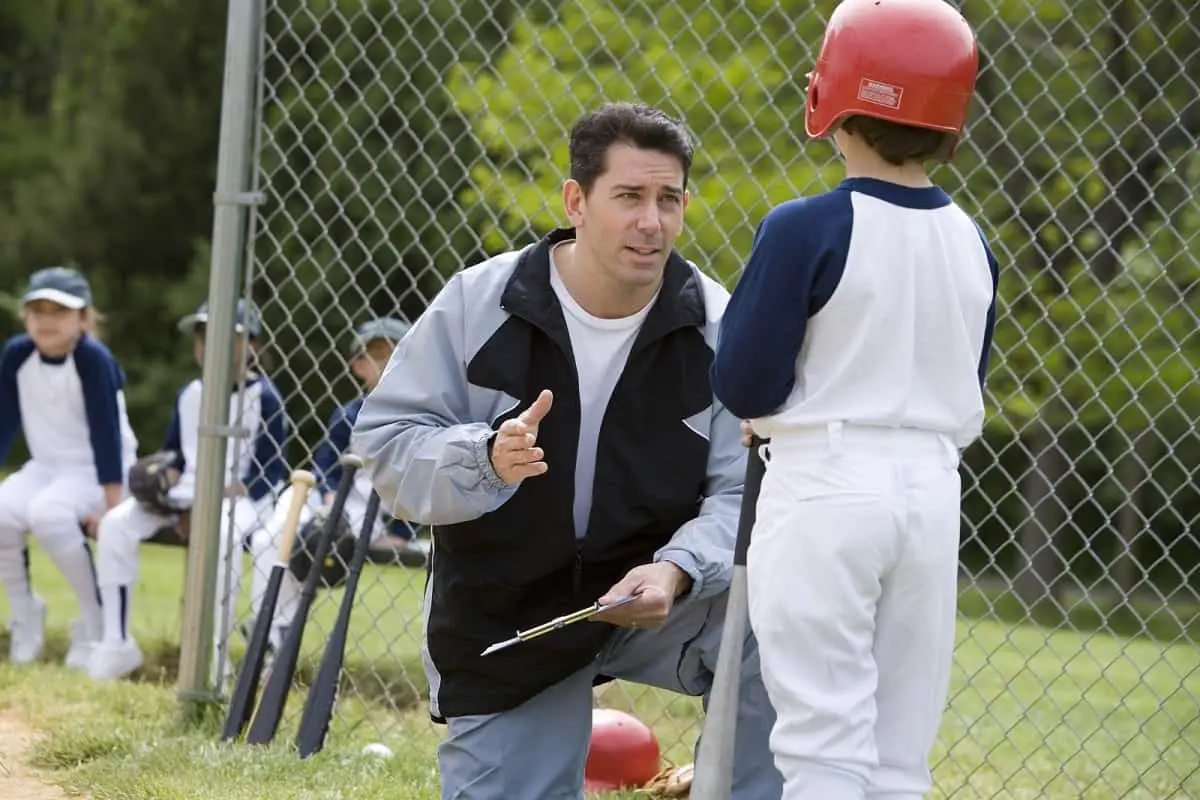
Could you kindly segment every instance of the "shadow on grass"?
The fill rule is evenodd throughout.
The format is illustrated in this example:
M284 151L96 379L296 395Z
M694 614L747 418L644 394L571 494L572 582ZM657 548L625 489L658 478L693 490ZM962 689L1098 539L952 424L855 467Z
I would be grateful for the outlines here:
M1046 629L1070 631L1082 634L1105 634L1127 639L1145 639L1159 643L1200 642L1200 607L1184 603L1175 604L1092 600L1084 596L1059 601L1048 599L1029 605L1009 591L972 588L963 589L959 595L959 612L965 619L992 620L1015 625L1035 625Z
M409 710L420 705L427 690L423 669L418 655L401 660L369 661L349 654L344 662L339 689L339 695L352 695L365 704L397 711ZM178 643L160 637L138 640L144 656L144 664L129 676L126 680L163 686L172 686L178 681L180 653ZM39 661L43 663L63 663L69 644L66 631L47 628L45 647ZM307 692L319 668L320 652L316 656L305 654L300 657L292 683L293 691ZM7 652L9 634L0 631L0 652ZM238 647L233 658L235 673L241 666L242 651Z
M963 588L959 596L959 613L966 620L990 620L1012 625L1029 625L1051 630L1067 630L1086 635L1098 634L1163 643L1200 642L1200 606L1184 604L1162 604L1104 603L1083 597L1064 603L1046 601L1029 606L1012 592L975 586ZM422 706L428 688L418 654L405 654L404 658L371 660L349 653L343 669L339 696L354 698L366 707L399 712ZM162 637L140 641L146 661L129 679L136 682L173 687L179 672L179 644ZM100 731L79 731L63 743L66 753L46 757L56 763L70 764L112 753L122 740ZM302 654L293 683L293 692L306 693L319 666L320 652ZM47 628L45 649L40 661L61 664L69 644L65 630ZM182 722L189 727L220 729L225 703L199 710L203 718ZM234 649L235 670L241 667L242 649L239 642ZM0 653L7 650L8 632L0 630Z

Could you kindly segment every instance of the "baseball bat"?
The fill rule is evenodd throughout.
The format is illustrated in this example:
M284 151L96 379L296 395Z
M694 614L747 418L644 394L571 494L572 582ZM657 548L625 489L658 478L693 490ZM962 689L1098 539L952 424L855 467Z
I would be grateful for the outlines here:
M333 536L343 515L345 503L352 488L357 470L363 466L362 458L346 453L339 460L342 470L340 482L324 527L318 539L311 567L302 586L293 618L272 667L246 738L248 744L267 744L273 739L284 711L287 698L296 669L305 626L321 577L321 565L329 552Z
M697 754L690 796L699 800L729 800L732 789L740 678L744 641L748 624L748 598L746 582L746 562L765 465L758 452L763 440L753 435L747 465L734 554L732 577L714 679Z
M366 512L348 571L343 597L335 624L329 638L315 679L307 695L297 734L296 743L301 760L323 749L337 698L349 625L360 575L367 557L381 500L376 492L371 492Z
M244 657L221 734L221 741L227 742L236 739L243 731L250 718L263 666L273 619L283 577L286 571L292 547L299 525L299 520L310 490L316 483L314 475L310 471L294 470L291 476L292 495L280 536L277 563L273 565L248 647Z

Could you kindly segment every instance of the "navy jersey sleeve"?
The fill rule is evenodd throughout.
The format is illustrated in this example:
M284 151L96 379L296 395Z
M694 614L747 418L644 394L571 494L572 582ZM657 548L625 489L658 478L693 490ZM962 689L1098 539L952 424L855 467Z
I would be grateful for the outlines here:
M5 345L0 356L0 463L4 462L22 424L21 420L17 371L34 352L35 348L31 338L26 335L20 335L10 339Z
M318 490L323 493L336 491L341 478L342 471L339 459L349 448L353 424L362 405L362 399L357 399L334 410L328 421L326 435L319 444L314 454L313 461Z
M102 485L118 484L123 481L122 436L120 407L118 396L124 385L124 374L108 348L85 334L74 351L74 364L82 385L85 411L98 479Z
M264 379L264 386L260 396L262 423L254 444L254 450L251 479L247 483L247 494L256 501L268 495L286 478L286 444L290 427L290 422L280 396L272 384Z
M977 224L981 240L986 253L992 279L993 291L992 300L987 313L982 347L979 362L978 375L981 388L985 387L996 320L996 302L998 294L999 269L997 260L982 229Z
M174 466L181 471L186 468L186 460L183 450L182 442L180 402L183 395L189 384L185 384L177 393L168 427L161 448L163 452L171 452L176 454Z
M769 211L756 232L751 254L724 313L711 374L714 395L738 418L751 419L770 415L786 401L795 383L796 364L810 317L818 312L833 294L844 271L849 244L853 212L849 192L830 193L789 201Z

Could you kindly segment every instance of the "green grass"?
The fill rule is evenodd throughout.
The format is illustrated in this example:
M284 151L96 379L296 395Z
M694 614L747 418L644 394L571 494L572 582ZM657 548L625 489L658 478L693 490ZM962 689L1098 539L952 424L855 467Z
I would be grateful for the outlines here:
M419 668L419 599L425 577L420 570L368 567L354 621L345 682L356 690L343 695L325 752L303 763L289 749L304 695L293 693L277 744L264 748L218 744L219 718L183 722L174 690L184 565L180 548L143 547L142 579L135 593L133 627L150 659L135 681L97 687L59 665L75 603L43 555L34 553L34 582L50 605L50 639L44 664L17 670L0 661L0 708L48 734L32 751L32 763L62 787L102 800L376 798L439 799L434 753L444 729L428 722L423 702L425 683ZM1079 604L1052 620L1059 628L1018 625L1012 599L967 591L962 608L977 617L961 621L952 698L935 755L935 798L1122 798L1128 800L1200 797L1200 656L1194 610L1167 615L1137 609L1114 612ZM667 761L688 762L700 719L698 701L614 683L597 691L597 703L633 710L657 729ZM320 595L308 633L299 684L310 676L341 598L337 591ZM383 740L398 756L386 762L360 756L363 744ZM1142 635L1129 638L1070 630L1101 625Z

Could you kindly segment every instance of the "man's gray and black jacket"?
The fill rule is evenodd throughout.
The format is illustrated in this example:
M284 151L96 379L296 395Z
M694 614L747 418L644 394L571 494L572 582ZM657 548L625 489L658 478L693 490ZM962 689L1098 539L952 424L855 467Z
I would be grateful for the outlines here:
M597 446L593 505L585 537L576 539L573 520L573 477L580 423L580 400L571 343L560 305L549 281L551 247L574 236L572 230L559 230L523 250L505 253L453 275L393 354L378 387L367 396L353 431L353 446L363 457L388 514L432 526L434 545L425 599L426 633L424 658L430 677L432 718L506 711L592 662L615 629L596 622L580 623L483 658L485 646L594 601L636 565L665 560L675 563L693 579L692 590L678 602L710 597L728 589L746 459L738 421L714 400L708 375L727 291L677 254L670 255L658 300L647 316L609 402ZM498 477L489 458L492 431L527 408L544 388L555 393L552 408L540 425L538 441L550 469L511 488Z

